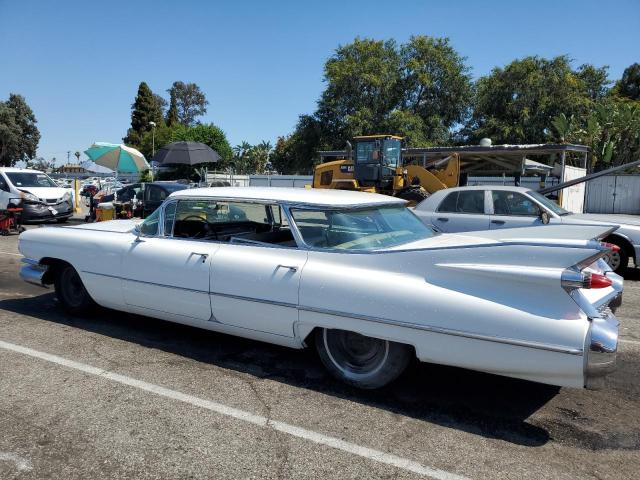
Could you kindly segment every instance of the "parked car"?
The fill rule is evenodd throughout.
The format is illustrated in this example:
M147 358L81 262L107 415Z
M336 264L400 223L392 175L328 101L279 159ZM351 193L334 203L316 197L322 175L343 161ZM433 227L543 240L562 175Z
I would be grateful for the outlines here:
M439 234L423 224L399 198L359 192L286 188L220 187L176 191L144 222L121 220L64 228L34 229L21 234L19 246L26 265L21 269L22 279L40 285L54 285L61 305L74 314L98 305L295 348L314 344L326 368L340 380L362 388L378 388L397 378L414 355L421 361L450 365L561 386L597 388L615 365L619 324L612 313L621 301L622 281L601 258L609 251L597 238L613 230L602 226L567 226L487 232L483 236Z
M14 168L0 168L0 209L6 208L7 201L11 198L23 198L22 223L31 223L51 221L66 222L73 214L73 196L71 190L59 186L45 173L37 170Z
M415 207L415 212L426 224L435 226L437 230L450 233L523 227L554 225L554 224L618 226L618 228L603 240L619 247L610 251L606 259L614 271L619 273L626 269L631 257L636 264L640 257L640 219L634 216L609 214L579 214L568 212L553 201L535 191L523 187L486 185L451 188L438 191Z
M119 202L133 202L136 204L134 210L134 216L144 218L154 212L171 193L188 188L188 186L180 183L167 181L160 181L148 183L138 183L127 186L117 191L116 197Z

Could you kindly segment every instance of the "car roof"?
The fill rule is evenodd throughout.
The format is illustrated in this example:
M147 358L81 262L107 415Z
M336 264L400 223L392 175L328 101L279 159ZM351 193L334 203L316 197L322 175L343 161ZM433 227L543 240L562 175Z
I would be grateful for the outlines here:
M205 197L243 200L316 206L343 207L375 205L403 205L407 202L401 199L380 194L329 189L292 188L274 187L210 187L208 188L197 188L177 191L171 194L171 198Z
M485 185L480 185L466 186L450 188L445 190L447 192L451 191L470 190L476 190L480 189L485 190L489 189L493 190L506 191L529 192L531 188L515 186L503 185L495 185L487 184Z
M22 168L11 167L0 167L0 171L7 173L17 172L28 173L45 173L39 170Z

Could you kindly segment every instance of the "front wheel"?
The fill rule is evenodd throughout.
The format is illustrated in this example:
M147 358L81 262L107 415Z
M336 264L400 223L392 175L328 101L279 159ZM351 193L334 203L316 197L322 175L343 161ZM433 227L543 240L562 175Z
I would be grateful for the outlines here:
M364 389L374 389L382 387L395 379L404 371L410 360L412 353L411 347L398 343L366 336L353 332L334 329L317 329L315 340L316 348L323 363L332 375L345 383Z
M58 299L66 311L74 315L78 315L86 312L95 306L95 304L86 290L78 273L70 264L59 267L54 279L55 291Z

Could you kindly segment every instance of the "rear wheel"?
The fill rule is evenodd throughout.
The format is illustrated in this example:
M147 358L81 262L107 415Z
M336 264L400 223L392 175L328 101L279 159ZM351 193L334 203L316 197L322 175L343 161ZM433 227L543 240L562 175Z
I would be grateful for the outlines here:
M610 267L615 273L620 274L628 267L629 257L626 249L624 244L615 238L609 238L604 240L619 247L618 251L609 250L609 252L605 255L604 259Z
M316 333L315 344L320 357L325 366L333 376L346 383L364 389L373 389L382 387L395 379L404 371L410 360L413 351L409 346L389 341L366 336L353 332L334 329L317 329Z
M54 280L55 290L58 299L66 311L75 315L85 313L95 306L95 304L86 290L78 273L71 265L58 266Z

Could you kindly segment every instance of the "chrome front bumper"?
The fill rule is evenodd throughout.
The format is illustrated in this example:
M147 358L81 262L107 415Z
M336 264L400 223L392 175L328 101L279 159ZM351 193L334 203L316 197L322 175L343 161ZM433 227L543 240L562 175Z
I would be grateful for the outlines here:
M47 285L44 284L43 280L49 266L39 264L37 261L23 257L22 262L26 264L20 270L19 275L25 282L33 284L39 286L47 288Z
M590 319L590 325L585 344L585 361L584 370L585 388L590 389L600 389L604 387L604 377L615 370L618 342L619 321L610 311L606 311L601 315Z

